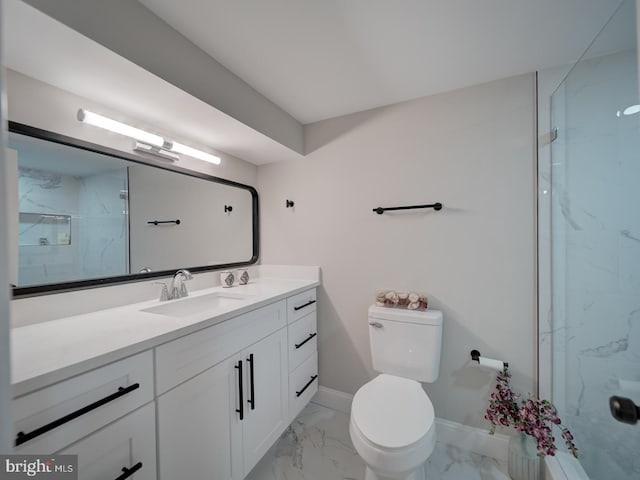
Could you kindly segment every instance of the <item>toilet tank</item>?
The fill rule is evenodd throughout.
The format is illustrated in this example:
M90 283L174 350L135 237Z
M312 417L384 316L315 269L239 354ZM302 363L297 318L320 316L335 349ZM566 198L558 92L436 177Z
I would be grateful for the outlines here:
M418 311L374 306L370 306L368 315L369 327L370 345L374 369L379 372L411 379L422 382L433 382L438 378L441 353L443 318L442 312L435 310Z

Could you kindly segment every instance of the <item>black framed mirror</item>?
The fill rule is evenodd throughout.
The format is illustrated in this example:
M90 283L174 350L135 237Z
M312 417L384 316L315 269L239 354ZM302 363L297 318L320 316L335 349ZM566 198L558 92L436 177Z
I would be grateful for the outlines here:
M14 297L47 294L167 276L182 268L197 272L251 265L257 262L259 254L259 208L257 191L250 186L185 169L171 163L163 164L146 162L141 157L15 122L8 122L8 166L15 174L8 178L10 195L12 264L10 273Z

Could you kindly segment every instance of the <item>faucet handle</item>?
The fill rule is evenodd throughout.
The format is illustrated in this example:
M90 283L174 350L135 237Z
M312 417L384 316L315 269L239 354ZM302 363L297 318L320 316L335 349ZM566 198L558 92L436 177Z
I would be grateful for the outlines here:
M179 269L174 275L174 281L171 285L176 285L176 279L178 279L179 287L174 286L172 292L172 298L183 298L188 296L188 291L185 282L189 280L193 279L193 275L189 270L185 269Z
M169 297L167 285L163 282L152 282L152 284L157 285L162 285L162 288L160 297L160 301L168 301Z
M183 276L185 280L189 280L193 279L193 275L192 274L189 270L185 269L180 269L175 273L176 277L177 275L181 275Z

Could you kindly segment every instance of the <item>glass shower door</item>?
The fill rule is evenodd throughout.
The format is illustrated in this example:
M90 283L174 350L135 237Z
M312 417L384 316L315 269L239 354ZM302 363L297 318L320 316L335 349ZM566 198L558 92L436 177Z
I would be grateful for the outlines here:
M609 409L609 398L615 395L628 398L640 405L640 115L638 87L635 0L626 0L552 96L552 125L557 128L557 137L552 144L551 197L552 309L553 326L552 343L552 396L561 417L575 436L580 455L580 464L590 479L640 480L640 424L630 425L615 421Z

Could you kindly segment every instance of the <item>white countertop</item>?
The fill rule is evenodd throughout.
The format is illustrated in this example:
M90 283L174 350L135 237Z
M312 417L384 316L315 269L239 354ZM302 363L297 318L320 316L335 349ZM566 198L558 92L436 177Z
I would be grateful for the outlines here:
M247 295L246 299L234 301L232 305L223 305L214 309L179 318L140 311L160 303L156 300L143 302L12 329L11 336L13 393L16 397L75 375L140 352L295 294L320 285L319 278L313 279L260 278L246 285L229 288L215 287L197 291L190 294L191 298L216 292Z

